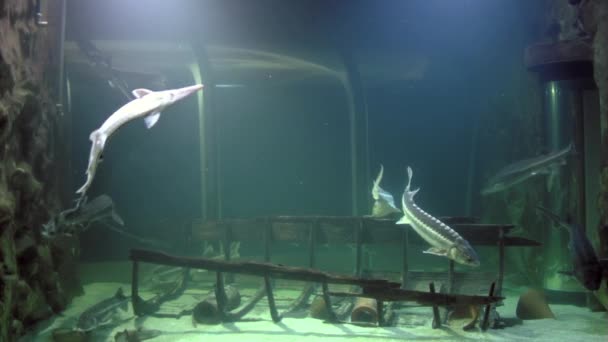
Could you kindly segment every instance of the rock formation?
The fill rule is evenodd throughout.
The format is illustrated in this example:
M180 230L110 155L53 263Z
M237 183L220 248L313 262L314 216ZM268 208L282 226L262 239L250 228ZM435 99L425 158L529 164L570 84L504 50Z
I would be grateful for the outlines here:
M60 161L56 159L57 150L59 115L52 95L53 89L50 85L55 83L52 72L58 70L52 64L57 52L53 45L60 25L40 26L36 25L35 0L5 0L0 3L0 35L2 39L0 46L0 341L14 341L30 325L64 309L71 296L79 291L79 286L71 286L67 293L59 271L73 275L73 262L66 270L66 262L72 259L77 249L67 250L64 244L51 244L40 235L40 227L61 207L58 193L59 177L56 166Z

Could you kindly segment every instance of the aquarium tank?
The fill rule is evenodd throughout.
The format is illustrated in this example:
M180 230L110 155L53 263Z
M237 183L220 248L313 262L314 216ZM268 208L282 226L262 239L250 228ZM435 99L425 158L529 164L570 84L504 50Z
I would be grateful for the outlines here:
M607 341L608 333L608 2L599 0L291 0L3 0L0 9L0 341L342 341L465 340L522 341Z

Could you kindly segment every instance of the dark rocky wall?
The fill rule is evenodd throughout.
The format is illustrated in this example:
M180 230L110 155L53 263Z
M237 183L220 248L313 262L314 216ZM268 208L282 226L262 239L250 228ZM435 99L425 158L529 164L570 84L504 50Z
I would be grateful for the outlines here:
M73 252L52 246L40 235L40 228L60 206L58 192L57 156L59 118L49 85L57 78L52 73L58 69L52 66L54 58L53 51L59 28L57 24L44 27L35 25L35 0L2 0L0 4L0 211L0 341L13 341L30 325L63 309L71 296L79 289L66 289L62 284L64 278L57 271L73 274L73 264L65 264L62 260L70 260Z

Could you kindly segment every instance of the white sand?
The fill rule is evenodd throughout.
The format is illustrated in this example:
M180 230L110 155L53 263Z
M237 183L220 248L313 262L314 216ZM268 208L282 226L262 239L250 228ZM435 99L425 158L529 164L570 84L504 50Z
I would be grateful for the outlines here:
M246 318L257 318L261 320L218 325L203 325L193 326L191 316L184 316L179 319L146 317L128 319L118 326L104 328L94 332L91 341L113 341L117 332L138 327L161 330L164 334L149 341L219 341L223 342L238 341L310 341L320 339L335 341L403 341L407 340L448 341L464 340L513 341L527 340L542 341L608 341L608 315L604 313L592 313L588 309L566 305L552 305L551 307L557 318L529 321L524 321L523 324L496 330L466 332L458 327L431 328L431 309L416 307L402 310L401 318L397 327L362 327L349 324L329 324L317 319L307 318L284 318L281 322L276 324L271 321L267 308L267 303L264 298ZM72 327L81 312L97 302L114 294L118 287L123 287L124 291L129 293L130 283L93 283L85 286L86 295L76 298L65 313L39 326L37 330L24 338L24 341L49 341L53 330L62 327ZM498 309L502 318L513 318L519 291L507 293L506 304ZM197 293L190 291L184 297L174 303L174 309L185 307L192 307L203 292ZM297 291L282 290L279 285L275 291L278 305L282 306L297 295ZM133 316L130 311L127 316Z

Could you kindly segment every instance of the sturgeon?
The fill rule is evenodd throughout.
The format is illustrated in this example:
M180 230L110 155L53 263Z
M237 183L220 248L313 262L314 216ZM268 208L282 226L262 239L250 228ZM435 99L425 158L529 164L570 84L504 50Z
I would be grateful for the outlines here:
M130 297L123 294L122 288L119 288L114 296L103 300L100 302L90 307L82 313L79 317L74 330L87 332L98 328L99 327L115 323L121 318L120 311L121 310L126 313L128 310L128 306L130 299Z
M411 191L411 181L413 174L412 169L408 166L407 170L408 174L408 182L402 197L402 206L403 216L396 224L406 224L413 228L431 247L422 253L432 254L446 257L458 263L475 267L479 266L480 262L476 253L469 243L450 227L436 218L426 212L416 205L413 199L421 188Z
M568 247L570 251L573 266L573 270L559 273L574 276L588 291L595 291L599 289L601 285L603 273L603 268L597 255L583 228L577 224L572 224L565 221L556 214L541 206L536 206L538 210L558 226L569 232L569 240Z
M101 127L90 134L90 139L92 143L87 170L86 171L87 178L85 184L75 192L84 195L92 183L96 170L97 166L101 160L102 153L108 138L122 126L132 120L143 117L146 125L148 129L154 126L158 120L162 111L167 107L178 101L183 99L203 88L203 84L199 84L191 86L169 90L155 92L147 89L140 88L132 91L135 99L124 105L115 112L103 123Z
M577 154L573 144L572 143L565 148L548 154L541 155L533 158L524 159L513 163L503 168L496 174L489 179L481 191L483 196L503 191L528 179L538 175L548 175L547 183L547 187L550 192L556 175L559 168L567 163L567 159L570 155Z
M383 177L383 166L381 163L379 173L376 179L373 184L372 192L372 196L375 201L372 210L371 217L383 217L391 215L396 213L400 213L400 210L396 206L394 202L393 196L388 192L380 187L380 183Z

